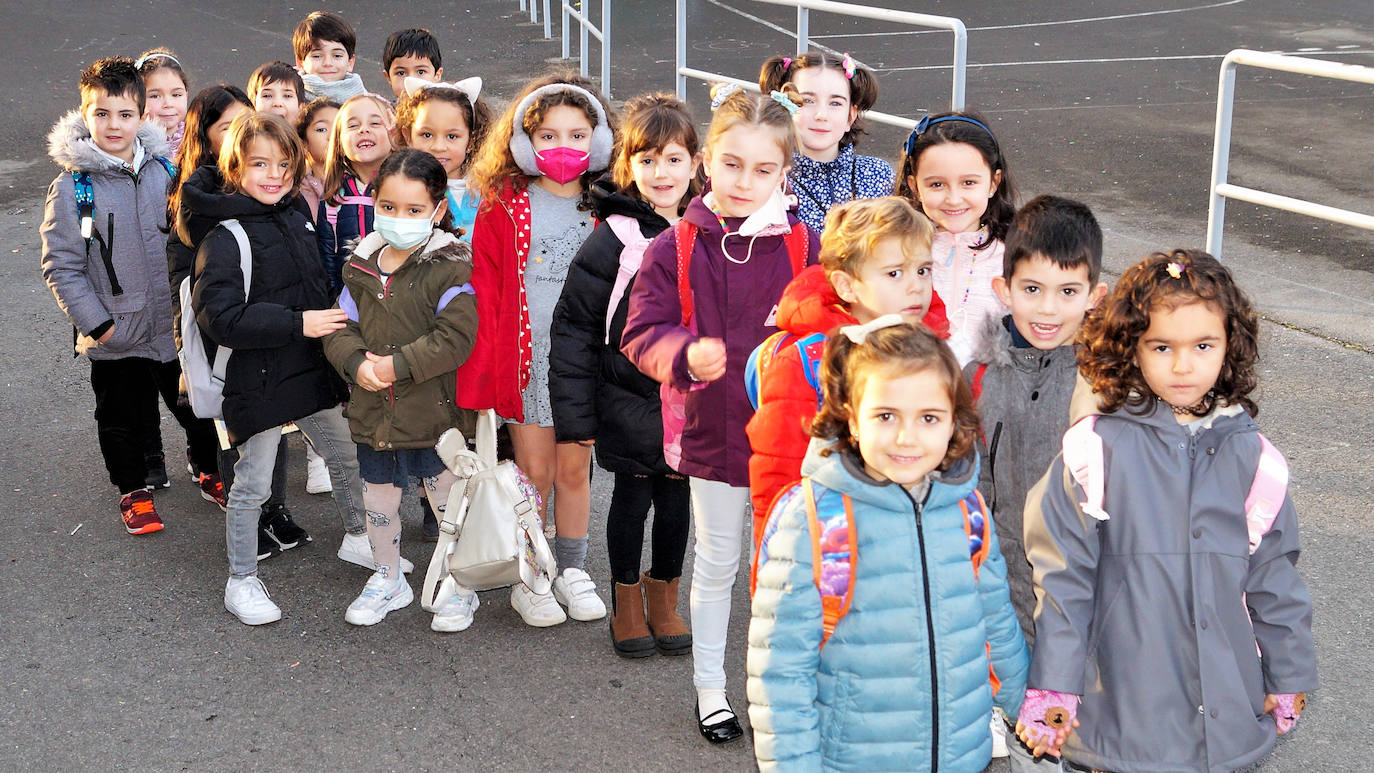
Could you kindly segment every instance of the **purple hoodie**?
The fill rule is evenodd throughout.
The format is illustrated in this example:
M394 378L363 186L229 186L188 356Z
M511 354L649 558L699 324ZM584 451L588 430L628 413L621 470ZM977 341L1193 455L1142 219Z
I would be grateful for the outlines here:
M694 385L688 375L686 352L689 345L702 337L722 338L727 348L727 369L723 378L687 393L680 473L740 487L748 486L748 462L751 452L744 428L754 412L745 392L744 371L750 352L775 331L776 306L793 274L784 236L763 236L751 238L731 235L724 243L734 261L751 255L743 265L729 260L721 253L722 233L720 222L698 196L691 201L683 218L699 228L692 255L690 281L694 302L693 331L683 327L678 293L675 228L666 229L649 244L630 296L628 316L622 340L622 351L641 371L662 383L686 390ZM810 232L807 265L816 263L820 240ZM744 218L725 218L732 235L742 223ZM791 212L789 222L799 222Z

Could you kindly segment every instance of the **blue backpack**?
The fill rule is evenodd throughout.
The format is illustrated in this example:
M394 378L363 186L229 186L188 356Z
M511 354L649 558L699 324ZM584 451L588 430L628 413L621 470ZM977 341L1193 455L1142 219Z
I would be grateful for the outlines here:
M89 173L85 171L75 171L71 173L73 181L82 237L86 242L87 256L89 256L91 244L98 236L93 230L94 192ZM172 181L176 181L178 174L176 167L168 160L159 156L152 157L164 167ZM121 289L116 286L113 290L116 295L121 294Z

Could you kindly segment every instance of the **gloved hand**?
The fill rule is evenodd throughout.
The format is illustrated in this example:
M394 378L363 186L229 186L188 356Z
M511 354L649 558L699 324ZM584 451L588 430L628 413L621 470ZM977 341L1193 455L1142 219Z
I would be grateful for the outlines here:
M1031 750L1034 756L1045 754L1057 755L1073 729L1079 724L1076 718L1079 696L1032 688L1027 690L1017 718L1016 731L1018 736Z

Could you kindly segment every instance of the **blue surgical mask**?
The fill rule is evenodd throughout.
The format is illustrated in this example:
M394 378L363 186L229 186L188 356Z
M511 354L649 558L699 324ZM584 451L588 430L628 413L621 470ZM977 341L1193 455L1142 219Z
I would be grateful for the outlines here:
M374 230L392 247L401 251L407 251L422 243L432 233L434 226L433 218L445 204L441 202L429 218L423 219L398 217L379 214L374 214Z

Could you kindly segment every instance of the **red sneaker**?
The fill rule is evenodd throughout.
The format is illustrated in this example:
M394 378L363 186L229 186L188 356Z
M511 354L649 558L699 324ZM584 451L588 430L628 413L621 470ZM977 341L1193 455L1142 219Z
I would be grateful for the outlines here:
M198 484L202 498L217 505L222 511L227 509L227 496L221 479L218 474L201 474Z
M139 489L123 496L120 500L120 509L127 533L138 535L152 533L162 530L164 525L155 508L151 492L144 489Z

